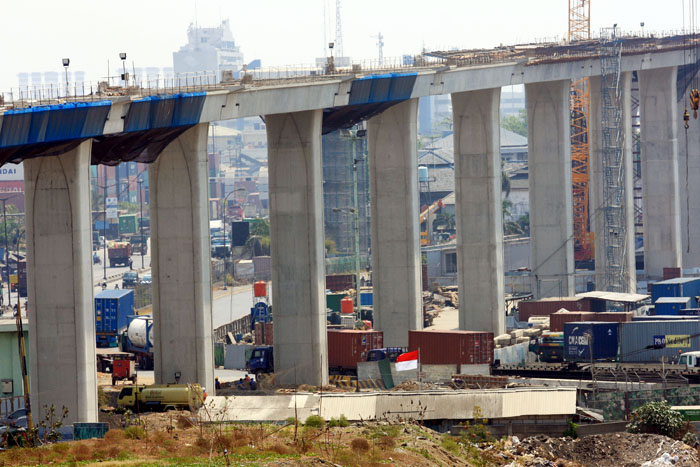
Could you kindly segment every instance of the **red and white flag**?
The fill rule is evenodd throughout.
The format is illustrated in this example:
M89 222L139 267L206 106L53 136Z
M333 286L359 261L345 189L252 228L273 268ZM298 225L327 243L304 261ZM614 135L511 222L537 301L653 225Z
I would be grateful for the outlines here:
M396 361L396 371L405 371L419 368L418 367L418 362L419 354L418 350L409 352L399 355Z

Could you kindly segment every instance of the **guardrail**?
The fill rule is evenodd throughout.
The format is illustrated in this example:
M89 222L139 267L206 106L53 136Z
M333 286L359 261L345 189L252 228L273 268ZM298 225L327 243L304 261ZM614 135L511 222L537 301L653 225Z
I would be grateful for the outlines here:
M247 315L232 322L219 327L214 330L215 341L225 342L226 336L230 331L234 336L237 334L243 334L247 333L251 331L251 315Z
M16 410L20 409L25 407L25 396L13 396L11 397L0 398L0 417L6 417Z

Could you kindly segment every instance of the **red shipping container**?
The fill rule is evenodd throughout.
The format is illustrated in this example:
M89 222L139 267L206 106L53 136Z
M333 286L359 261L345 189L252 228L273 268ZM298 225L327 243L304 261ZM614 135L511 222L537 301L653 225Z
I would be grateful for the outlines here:
M519 310L518 315L519 321L527 321L532 316L548 316L558 311L563 308L569 311L591 311L590 299L581 297L557 297L555 298L547 298L535 301L522 301L518 304Z
M368 351L383 347L383 332L374 330L367 331L361 330L327 330L328 360L328 365L330 369L356 371L358 362L366 361Z
M634 312L598 312L600 313L595 313L595 315L591 321L614 322L631 322Z
M333 274L331 275L326 275L326 289L335 292L340 292L355 288L354 287L355 279L355 274Z
M680 278L682 275L681 268L677 267L664 267L663 270L663 280L667 280L676 278Z
M550 315L550 331L557 332L563 332L564 327L564 323L572 322L591 321L595 321L594 317L597 314L590 312L573 312L567 311L565 312L557 312Z
M409 346L408 351L420 350L420 363L425 364L492 364L494 354L494 334L489 332L463 331L432 331L409 331Z
M254 333L255 341L256 345L273 345L273 323L267 323L255 322ZM263 333L263 326L265 331L263 335Z

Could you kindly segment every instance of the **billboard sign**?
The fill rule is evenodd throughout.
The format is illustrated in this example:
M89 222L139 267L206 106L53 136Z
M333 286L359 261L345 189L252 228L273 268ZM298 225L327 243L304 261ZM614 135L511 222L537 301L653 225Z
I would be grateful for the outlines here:
M117 198L113 197L106 197L106 215L108 219L118 219L118 202Z

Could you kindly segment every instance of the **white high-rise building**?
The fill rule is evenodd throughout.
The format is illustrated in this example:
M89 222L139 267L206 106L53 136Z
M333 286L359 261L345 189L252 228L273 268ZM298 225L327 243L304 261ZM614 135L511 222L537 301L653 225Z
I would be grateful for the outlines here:
M228 20L223 20L220 26L212 28L197 27L191 24L188 30L188 43L181 47L179 51L173 53L174 74L184 73L215 72L220 80L223 71L232 71L234 75L238 73L244 64L243 57L239 47L235 44Z

